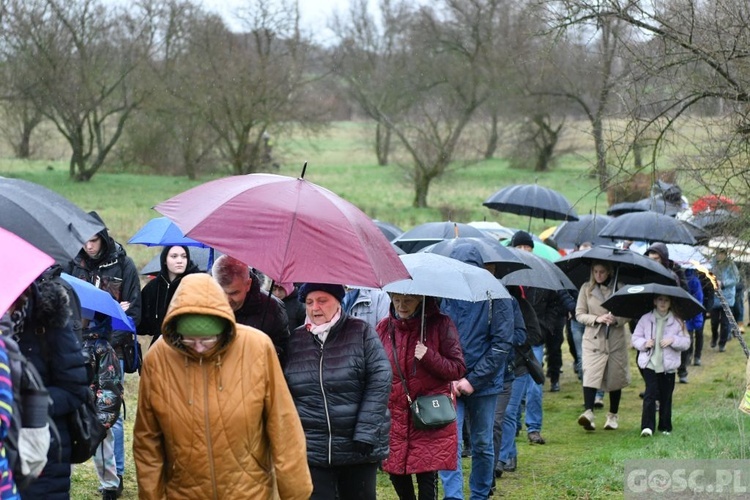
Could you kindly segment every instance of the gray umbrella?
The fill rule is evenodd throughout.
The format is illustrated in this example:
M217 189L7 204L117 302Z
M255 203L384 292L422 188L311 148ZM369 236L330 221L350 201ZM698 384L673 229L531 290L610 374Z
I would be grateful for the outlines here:
M89 239L105 227L101 222L62 196L43 186L29 181L0 177L0 226L17 235L54 258L57 263L64 266L75 257Z
M530 267L528 269L524 269L512 271L506 274L504 269L499 264L496 268L496 276L500 277L504 285L509 286L526 286L554 290L560 290L565 289L577 292L577 288L573 283L555 264L545 259L523 250L510 247L507 249L514 253L524 263Z
M561 223L551 235L552 240L561 248L577 248L580 244L588 241L595 245L605 244L611 242L608 240L597 235L613 218L606 215L595 215L584 215L580 216L578 221L566 221Z
M615 218L599 232L599 236L615 240L637 240L649 242L680 243L695 245L697 241L696 235L700 236L698 228L691 227L682 221L669 216L649 211L628 213Z
M442 222L431 222L418 225L402 234L391 242L402 249L407 253L414 253L425 247L447 239L461 237L475 237L484 238L488 236L480 230L467 224L448 221Z
M483 264L494 264L503 266L507 271L525 269L530 267L505 246L496 240L488 238L460 237L458 238L448 239L421 249L420 252L434 253L449 257L457 245L468 244L476 248L482 258Z
M512 213L537 218L553 220L578 220L578 216L569 201L560 193L552 189L535 184L522 184L508 186L498 191L485 200L483 205L500 212Z

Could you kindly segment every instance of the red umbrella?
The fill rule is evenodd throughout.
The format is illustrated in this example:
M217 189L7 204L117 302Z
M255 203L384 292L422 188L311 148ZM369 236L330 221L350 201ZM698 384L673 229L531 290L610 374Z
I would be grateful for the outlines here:
M732 199L722 195L710 195L706 195L697 199L691 207L694 215L705 211L714 211L720 209L722 209L734 212L738 212L739 208Z
M249 174L212 181L184 192L154 207L159 212L172 220L187 236L203 242L260 270L278 282L321 282L373 287L381 287L390 282L409 278L409 274L389 242L370 218L355 206L326 189L302 179L270 174Z
M16 235L0 227L0 275L3 281L3 285L0 289L0 315L5 313L8 309L30 284L45 270L54 263L54 259Z

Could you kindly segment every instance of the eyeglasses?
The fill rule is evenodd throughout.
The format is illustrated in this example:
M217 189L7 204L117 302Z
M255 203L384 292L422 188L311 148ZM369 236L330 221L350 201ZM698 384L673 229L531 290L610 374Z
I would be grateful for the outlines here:
M199 344L207 348L213 347L219 340L219 336L212 336L214 337L196 338L182 338L181 340L184 345L189 347L193 347Z

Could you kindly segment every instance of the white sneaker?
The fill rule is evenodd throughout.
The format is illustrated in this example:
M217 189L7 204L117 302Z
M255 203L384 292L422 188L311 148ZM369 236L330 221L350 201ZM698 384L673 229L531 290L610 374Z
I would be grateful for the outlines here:
M668 435L667 436L671 434L669 431L662 431L663 436L664 435Z
M640 436L643 437L650 437L653 435L653 431L651 429L647 428L646 428L642 430Z
M584 427L585 430L591 431L595 430L594 418L594 414L592 410L586 410L583 414L579 415L578 424Z
M618 414L608 413L607 416L606 422L604 428L606 430L616 430L618 427Z

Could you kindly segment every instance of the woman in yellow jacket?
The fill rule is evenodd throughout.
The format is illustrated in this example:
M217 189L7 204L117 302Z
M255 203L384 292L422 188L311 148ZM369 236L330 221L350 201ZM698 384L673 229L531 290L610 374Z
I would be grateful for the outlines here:
M162 336L151 348L142 368L133 444L140 499L187 498L214 499L263 499L277 497L283 499L309 499L312 489L306 454L305 437L270 338L258 330L235 323L233 312L220 286L207 274L193 274L185 277L172 299L162 327Z

